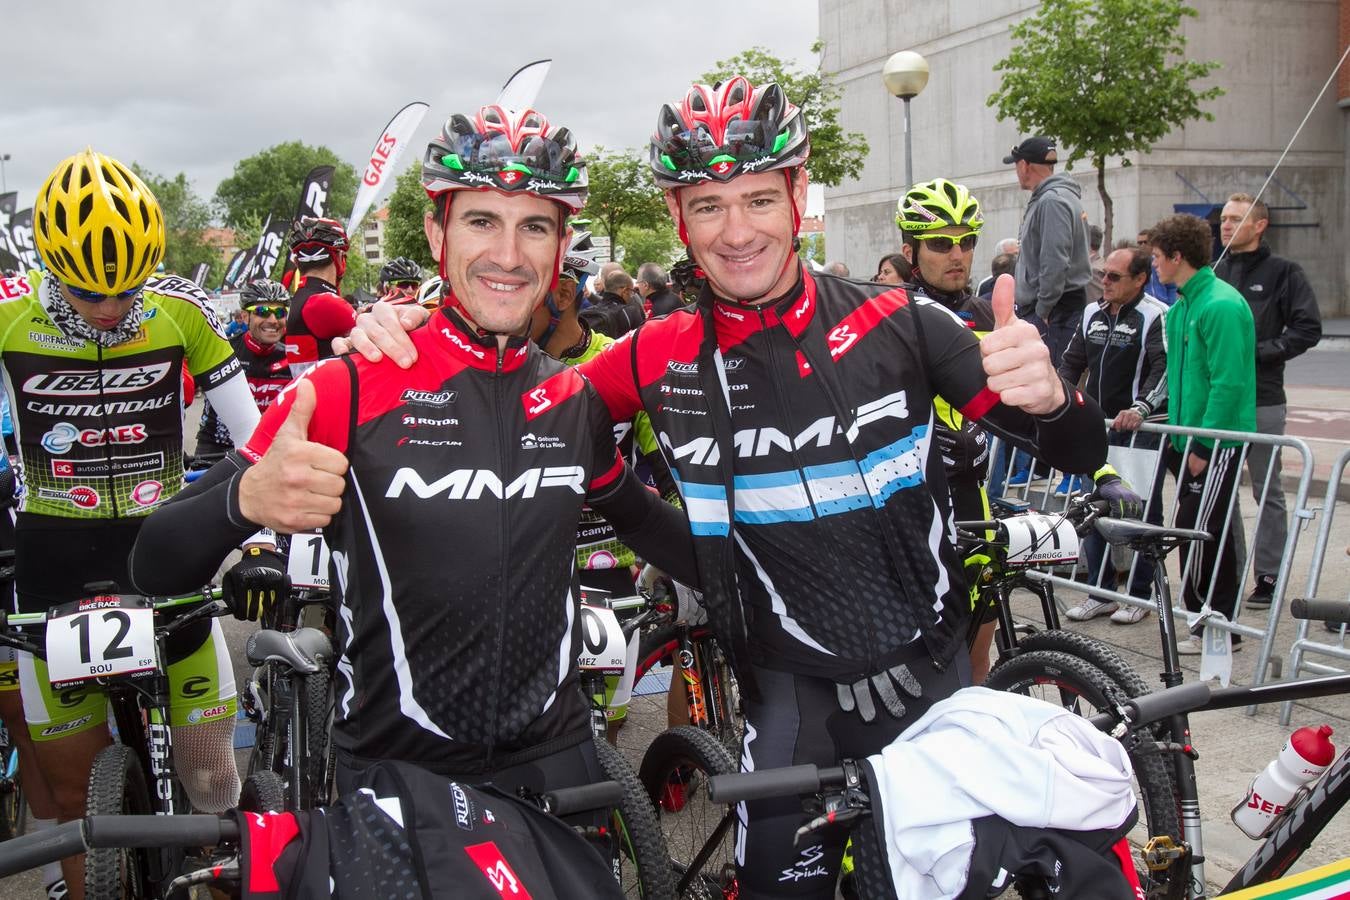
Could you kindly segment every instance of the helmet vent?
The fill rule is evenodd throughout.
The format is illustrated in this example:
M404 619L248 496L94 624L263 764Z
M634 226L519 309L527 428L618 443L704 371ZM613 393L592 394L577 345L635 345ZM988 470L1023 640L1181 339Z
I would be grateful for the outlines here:
M84 263L84 270L91 277L96 278L100 274L95 271L94 258L94 245L95 235L89 234L81 245L81 250ZM108 235L105 229L105 237Z
M86 195L81 200L78 213L80 223L88 222L93 210L94 200L92 195Z
M124 221L130 222L131 216L125 202L121 196L113 195L112 199L114 205Z
M55 218L54 224L59 236L65 236L68 232L65 206L58 204L54 208Z

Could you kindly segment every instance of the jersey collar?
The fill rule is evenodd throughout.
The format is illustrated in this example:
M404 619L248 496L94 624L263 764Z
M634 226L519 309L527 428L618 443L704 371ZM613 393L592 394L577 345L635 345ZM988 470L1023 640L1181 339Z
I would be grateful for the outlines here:
M718 297L706 282L699 303L711 310L720 346L726 348L742 342L755 332L777 326L781 324L793 338L799 338L815 315L817 290L815 280L803 269L797 282L782 296L765 303L752 305Z
M498 344L496 335L481 335L469 326L456 310L444 304L433 316L429 323L434 332L436 344L452 357L474 368L489 371L498 371ZM531 343L525 336L514 336L509 338L500 363L500 371L512 371L523 365L529 354Z

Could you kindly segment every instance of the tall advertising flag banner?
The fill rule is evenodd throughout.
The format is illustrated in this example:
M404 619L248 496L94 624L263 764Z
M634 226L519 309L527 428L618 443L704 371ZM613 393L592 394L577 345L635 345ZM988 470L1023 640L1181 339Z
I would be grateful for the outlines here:
M347 226L349 236L353 234L356 227L374 202L382 187L392 181L396 163L429 108L425 102L411 102L395 114L376 141L365 167Z
M211 264L203 262L196 265L190 274L190 279L195 285L205 287L205 280L208 276Z
M10 221L14 214L17 207L17 192L0 193L0 252L7 254L7 262L10 257L17 263L19 255L12 242L9 229ZM19 266L15 265L10 267L16 268Z
M497 105L517 111L533 107L551 67L551 59L543 59L526 64L511 75L503 86L496 100Z
M259 278L269 278L281 253L289 224L284 218L270 219L270 226L265 227L256 249L247 281Z
M244 269L249 262L252 252L252 248L245 248L237 251L228 264L221 286L223 290L232 290L237 284Z
M35 245L33 233L33 211L31 207L16 213L10 218L9 227L10 250L19 259L25 271L39 268L39 258Z
M335 170L333 166L317 166L309 172L303 183L294 219L298 220L304 217L325 217L328 205L328 197ZM281 281L291 289L295 266L288 254Z

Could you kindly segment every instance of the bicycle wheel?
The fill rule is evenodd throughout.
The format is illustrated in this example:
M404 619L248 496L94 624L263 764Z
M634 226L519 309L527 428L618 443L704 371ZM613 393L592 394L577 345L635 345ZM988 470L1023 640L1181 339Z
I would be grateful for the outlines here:
M331 694L331 677L326 668L304 678L303 711L307 725L307 747L302 749L298 765L303 772L306 783L303 793L308 809L325 805L331 800L332 770L329 749L329 731L332 719L333 701Z
M279 775L271 771L263 770L249 775L243 782L238 803L238 809L245 812L280 812L284 810L286 793L284 783Z
M715 726L713 730L733 760L739 758L743 727L743 717L738 686L734 675L709 625L689 627L689 640L695 646L699 674L705 689L705 700L711 708L709 712ZM651 669L662 663L673 667L680 644L680 626L671 623L656 628L641 637L634 680L635 685Z
M0 728L0 770L0 842L18 836L23 832L26 815L26 804L19 769L18 749L9 742L2 725Z
M661 825L677 878L685 887L677 890L679 897L713 900L735 895L736 881L734 858L735 828L735 807L711 802L704 789L709 776L737 771L735 765L722 744L709 732L690 726L681 726L665 731L656 737L643 756L639 777L650 799L657 806Z
M1062 652L1089 662L1107 676L1131 698L1149 693L1153 690L1132 666L1128 663L1107 644L1086 634L1059 629L1038 631L1019 639L1018 647L1025 651L1049 650Z
M1064 652L1048 650L1036 650L1022 653L995 667L984 685L993 689L1018 693L1061 705L1079 715L1088 716L1111 709L1124 698L1125 691L1100 670L1085 660ZM1178 796L1168 768L1149 740L1142 748L1129 753L1137 786L1143 831L1137 826L1133 835L1145 845L1168 840L1178 847L1182 845ZM1142 849L1135 847L1135 863L1146 897L1174 900L1184 897L1187 883L1188 856L1183 856L1161 870L1150 870L1144 860Z
M675 897L673 871L653 805L630 765L616 749L604 739L594 741L599 764L605 779L618 782L623 790L622 797L611 818L614 853L618 853L620 881L625 896L643 898L647 900L671 900Z
M86 807L86 815L129 814L148 814L152 812L144 773L134 751L126 745L112 744L98 753L91 770ZM87 851L85 859L85 895L88 900L114 900L152 896L153 892L147 882L146 860L141 851L125 848L95 848Z

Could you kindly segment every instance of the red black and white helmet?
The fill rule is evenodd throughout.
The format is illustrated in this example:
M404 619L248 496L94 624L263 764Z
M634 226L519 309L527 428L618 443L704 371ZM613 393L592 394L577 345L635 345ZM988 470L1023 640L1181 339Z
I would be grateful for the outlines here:
M713 86L694 84L681 102L663 104L651 142L649 164L659 188L676 188L708 181L728 181L741 174L796 168L805 163L810 153L809 133L801 110L790 102L776 82L755 87L742 75Z
M518 112L495 105L481 107L472 117L461 114L452 115L428 146L422 164L422 186L433 199L444 192L465 189L494 189L509 193L526 193L553 200L576 212L585 206L588 178L585 161L578 154L575 138L568 128L551 125L544 115L530 108Z
M292 260L298 264L320 262L331 260L336 263L340 274L345 268L345 257L349 246L348 237L342 224L332 219L303 216L293 224L290 239Z

